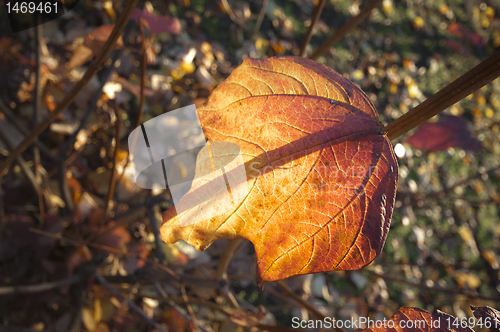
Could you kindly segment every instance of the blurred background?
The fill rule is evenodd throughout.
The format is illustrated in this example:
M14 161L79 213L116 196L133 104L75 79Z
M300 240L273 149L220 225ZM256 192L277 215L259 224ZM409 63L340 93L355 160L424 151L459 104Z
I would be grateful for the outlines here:
M333 272L292 278L281 284L269 282L261 291L255 283L255 258L252 244L247 242L235 249L222 239L202 253L185 243L166 244L158 237L162 211L173 205L168 190L142 190L133 182L133 164L128 157L127 135L140 124L156 116L184 106L204 104L212 90L247 57L264 58L280 55L298 55L319 1L299 0L179 0L140 2L105 65L30 148L17 158L1 181L0 216L0 321L6 331L125 331L192 331L196 324L206 331L285 331L292 326L292 317L313 318L323 315L343 319L354 317L388 318L402 306L414 306L433 312L438 309L459 318L472 316L469 305L500 307L500 188L500 83L498 79L456 104L420 128L393 141L399 164L399 184L392 224L383 252L370 266L358 271ZM342 74L364 90L375 105L385 126L500 49L500 1L383 0L339 41L315 59ZM43 25L13 34L3 5L0 9L0 164L42 118L46 118L81 78L107 40L125 2L115 0L81 0L71 11ZM327 0L305 52L308 56L363 9L370 1ZM194 155L172 165L179 178L185 178ZM173 118L165 125L182 126L181 120ZM181 276L182 284L174 276Z

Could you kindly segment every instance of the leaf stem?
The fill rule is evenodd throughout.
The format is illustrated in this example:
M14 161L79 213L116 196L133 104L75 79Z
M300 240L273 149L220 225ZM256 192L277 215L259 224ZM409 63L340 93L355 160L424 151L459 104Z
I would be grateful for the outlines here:
M393 140L413 129L467 96L492 81L500 75L500 51L497 51L475 67L417 106L408 112L389 124L384 128L390 140Z

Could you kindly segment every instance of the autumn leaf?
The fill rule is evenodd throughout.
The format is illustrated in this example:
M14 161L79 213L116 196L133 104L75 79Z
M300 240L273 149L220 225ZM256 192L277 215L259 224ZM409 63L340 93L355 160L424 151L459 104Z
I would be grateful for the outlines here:
M278 57L265 60L247 59L213 92L206 104L197 110L206 137L212 142L227 142L239 146L246 171L245 185L230 189L232 197L243 197L242 201L216 216L205 210L197 210L202 216L187 224L180 222L185 216L193 213L198 207L177 211L174 206L163 214L164 223L161 229L163 240L170 243L183 239L201 251L220 238L246 238L254 244L257 258L257 278L260 284L297 275L336 270L354 270L367 265L381 253L389 229L395 196L398 168L391 145L378 120L377 112L367 96L351 82L331 69L314 61L297 57ZM211 166L204 157L211 149L205 145L198 156L196 174L190 191L181 200L190 203L197 192L210 187L203 176ZM211 206L220 206L223 201L215 201ZM232 169L224 175L231 179ZM233 153L228 150L226 158Z
M158 16L153 13L149 12L146 8L142 10L135 8L130 18L130 19L138 22L142 18L151 35L155 35L159 33L166 32L173 34L181 34L181 25L179 19L174 17L162 16Z
M98 54L110 36L112 31L114 27L114 24L107 24L98 27L91 32L91 33L86 36L84 42L86 46L92 50L94 56ZM124 46L122 37L120 36L115 44L115 50Z
M481 143L478 139L474 137L471 131L468 127L468 122L462 117L447 115L440 115L444 117L444 121L433 123L425 123L420 126L417 131L406 140L407 143L418 149L431 152L434 151L443 151L451 147L459 147L463 149L478 152L481 148Z
M376 321L381 324L375 324L361 331L364 332L403 332L408 331L439 332L472 332L473 330L468 327L467 324L462 324L461 320L443 312L439 311L433 314L420 308L401 307L398 312L394 313L392 317L383 323L385 321Z
M482 307L470 306L476 319L481 320L482 324L493 332L500 332L500 311L497 310L488 306Z

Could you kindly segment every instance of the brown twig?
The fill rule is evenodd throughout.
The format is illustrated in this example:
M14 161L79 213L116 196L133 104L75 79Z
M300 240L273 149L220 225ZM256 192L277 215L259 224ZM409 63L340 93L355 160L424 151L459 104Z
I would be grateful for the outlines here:
M320 0L314 11L312 20L309 27L305 37L301 46L300 52L299 56L304 57L306 53L306 49L310 41L313 34L314 29L318 21L322 11L326 2L326 0Z
M165 262L165 258L161 242L161 236L159 230L159 226L157 214L159 214L158 206L156 204L152 204L154 205L147 206L148 211L148 215L151 229L154 236L156 248L156 257L158 258L159 262L163 264Z
M35 127L30 133L15 149L0 166L0 177L3 177L6 173L11 164L17 157L19 155L27 149L31 144L57 117L63 110L67 108L79 93L88 83L97 72L108 56L129 20L133 10L139 0L127 0L125 6L108 39L96 58L91 64L84 75L65 97L57 106L55 110L49 114L50 115Z
M36 77L35 79L33 112L31 129L34 129L38 120L40 103L42 94L41 87L41 42L43 25L41 21L40 15L35 14L36 25L35 32L35 50L36 60L35 73ZM35 180L38 186L40 186L42 182L40 171L41 164L40 163L40 152L38 147L34 145L33 152L33 171L35 176ZM44 202L44 197L42 191L37 191L40 215L43 217L45 213Z
M139 21L140 32L141 36L142 61L141 71L140 92L140 96L139 113L135 128L141 125L144 112L145 96L145 80L147 64L146 47L146 38L144 32L144 22L142 18ZM135 141L133 145L135 147Z
M359 23L370 15L371 11L380 4L383 0L371 0L360 12L360 13L347 22L345 25L336 32L326 41L321 45L318 48L313 54L309 56L310 59L315 60L320 56L326 52L348 32L353 28Z
M213 302L203 300L193 297L188 297L189 301L193 304L207 307L211 309L216 310L228 317L232 315L233 310L229 308L225 308ZM258 324L254 326L262 331L279 332L302 331L302 329L286 328L285 327L271 326L262 324ZM168 297L169 303L173 302L174 303L183 303L184 299L181 297ZM143 295L159 300L163 300L165 298L162 294L162 297L152 297L148 293ZM187 315L182 315L185 317Z
M142 204L131 207L129 207L127 211L120 214L116 214L113 218L113 221L115 221L115 225L106 229L106 230L101 233L92 235L87 238L87 241L91 242L104 236L108 234L118 227L124 225L127 220L120 220L135 213L139 214L143 211L147 211L146 207L150 204L154 204L159 203L163 201L171 201L166 199L165 196L167 192L166 191L158 195L151 197L147 200L145 204Z
M35 29L35 34L34 38L35 42L35 78L34 97L33 112L31 124L31 129L35 128L38 119L39 113L39 109L41 97L41 60L40 62L41 56L41 43L43 24L37 24L42 22L37 22ZM35 19L39 19L39 15L35 15Z
M34 171L35 179L36 183L40 186L42 185L42 177L40 172L41 166L42 168L41 163L40 150L38 147L34 147L33 151L34 157ZM44 198L43 193L41 190L38 194L39 213L42 218L45 214L45 202ZM50 209L51 209L50 200L48 203Z
M1 184L2 178L0 178L0 241L2 240L3 234L3 230L5 226L6 221L5 218L4 204L2 188L2 182Z
M223 280L227 280L227 270L229 266L231 260L244 243L244 239L237 239L235 240L231 240L225 249L219 261L216 271L214 272L213 279L218 281ZM236 297L230 289L228 283L226 283L222 287L218 287L228 302L234 307L238 309L241 307L236 299Z
M472 293L454 289L448 289L434 286L430 287L422 283L416 283L400 278L389 275L384 274L380 274L370 270L364 270L376 276L389 281L406 284L407 285L421 289L429 291L433 291L437 292L458 295L463 295L468 297L472 299L478 299L492 301L500 303L500 298L497 298L482 296L478 293L474 294Z
M2 325L2 331L5 332L38 332L38 330L34 330L29 328L23 327L11 326L7 325L7 326Z
M292 298L308 311L310 313L316 317L320 319L323 319L327 317L319 311L306 301L304 300L294 292L290 289L290 288L285 282L281 281L276 281L275 284L282 288L285 293Z
M2 100L0 100L0 110L5 116L14 126L20 133L26 136L29 134L29 130L21 124L17 118L12 112L8 106L4 104ZM43 143L37 139L32 143L39 148L41 152L42 152L53 161L57 160L57 158L47 146Z
M68 214L74 209L73 197L71 195L67 182L67 175L64 158L60 158L57 163L58 167L58 184L61 197L65 205L64 209L65 209Z
M143 310L132 301L129 299L123 296L120 291L119 291L110 284L107 282L108 281L96 272L95 275L96 279L104 286L110 291L117 296L123 301L127 302L128 307L135 311L140 317L160 331L165 331L163 328L146 315Z
M24 174L38 196L42 193L39 185L34 174L30 168L27 163L21 155L16 157L16 160ZM13 153L15 147L7 136L3 131L0 131L0 138L5 144L9 152L9 155Z
M497 51L478 65L457 79L413 109L389 124L384 128L390 140L395 139L423 123L444 110L490 82L500 75L500 51Z
M169 305L175 310L186 320L192 322L195 327L203 332L208 332L208 329L199 323L194 315L194 313L189 315L186 315L182 309L171 299L168 296L163 288L159 282L158 281L155 285L162 297L167 300ZM190 303L191 301L187 295L183 295L181 301L185 303Z
M115 147L114 147L111 176L109 183L109 187L105 205L103 212L103 217L101 221L101 227L103 227L109 213L110 203L113 198L116 181L116 175L117 155L119 150L121 119L121 115L119 111L115 110L116 123L115 124Z
M112 73L115 69L114 65L119 59L122 53L122 48L114 52L111 63L107 68L103 69L99 72L100 82L99 86L94 93L83 116L80 120L80 123L78 127L71 135L66 141L64 145L61 149L58 155L58 158L62 158L66 160L64 165L68 167L71 157L66 159L68 152L73 147L79 133L84 128L89 117L93 110L97 109L97 104L103 93L102 90L105 85L108 81Z
M440 198L444 197L449 193L455 189L457 187L468 184L470 181L481 177L486 174L492 173L496 171L500 170L500 164L499 166L495 166L481 173L478 172L478 173L467 178L456 182L453 185L449 186L438 192L434 192L426 195L425 197L426 199L433 198Z
M239 19L234 13L231 8L227 0L221 0L223 6L225 11L226 11L232 21L245 30L248 30L248 28L246 24L240 20Z
M172 276L176 281L181 282L181 279L179 275L169 268L150 259L141 257L141 255L132 253L125 252L119 249L95 243L83 241L78 241L70 239L59 234L55 234L47 232L32 228L30 228L30 231L36 233L53 238L65 241L66 242L78 245L85 245L109 252L135 258L160 269L166 272Z
M182 283L180 283L180 287L182 296L186 305L187 309L195 328L195 331L198 332L200 331L197 320L191 305L187 296L187 295L184 284Z
M74 284L82 280L80 276L76 275L71 277L53 282L49 282L40 284L32 285L14 285L10 286L0 287L0 296L5 295L13 294L34 293L41 292L69 285Z
M213 279L218 280L227 279L227 270L229 266L231 260L240 247L244 243L244 239L237 239L235 240L231 240L225 249L220 259L219 258L219 263L217 269L214 274Z
M370 16L369 16L365 19L365 23L364 23L359 35L357 42L354 49L352 53L353 58L352 59L349 68L348 73L350 73L352 69L353 69L357 59L357 57L359 53L360 48L364 33L366 30L368 26L370 20Z
M250 40L252 40L259 31L262 23L265 16L265 14L269 1L270 0L263 0L262 8L261 9L255 26L251 35Z

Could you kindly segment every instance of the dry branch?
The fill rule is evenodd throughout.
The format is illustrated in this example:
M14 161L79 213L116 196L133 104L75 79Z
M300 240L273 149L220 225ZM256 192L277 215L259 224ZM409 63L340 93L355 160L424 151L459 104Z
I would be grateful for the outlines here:
M349 21L340 29L336 32L326 41L321 45L318 48L313 54L309 56L310 59L315 60L320 56L329 50L331 46L332 46L342 38L346 35L345 34L355 27L359 23L370 15L371 11L380 4L383 0L372 0L361 10L359 14L354 17Z

